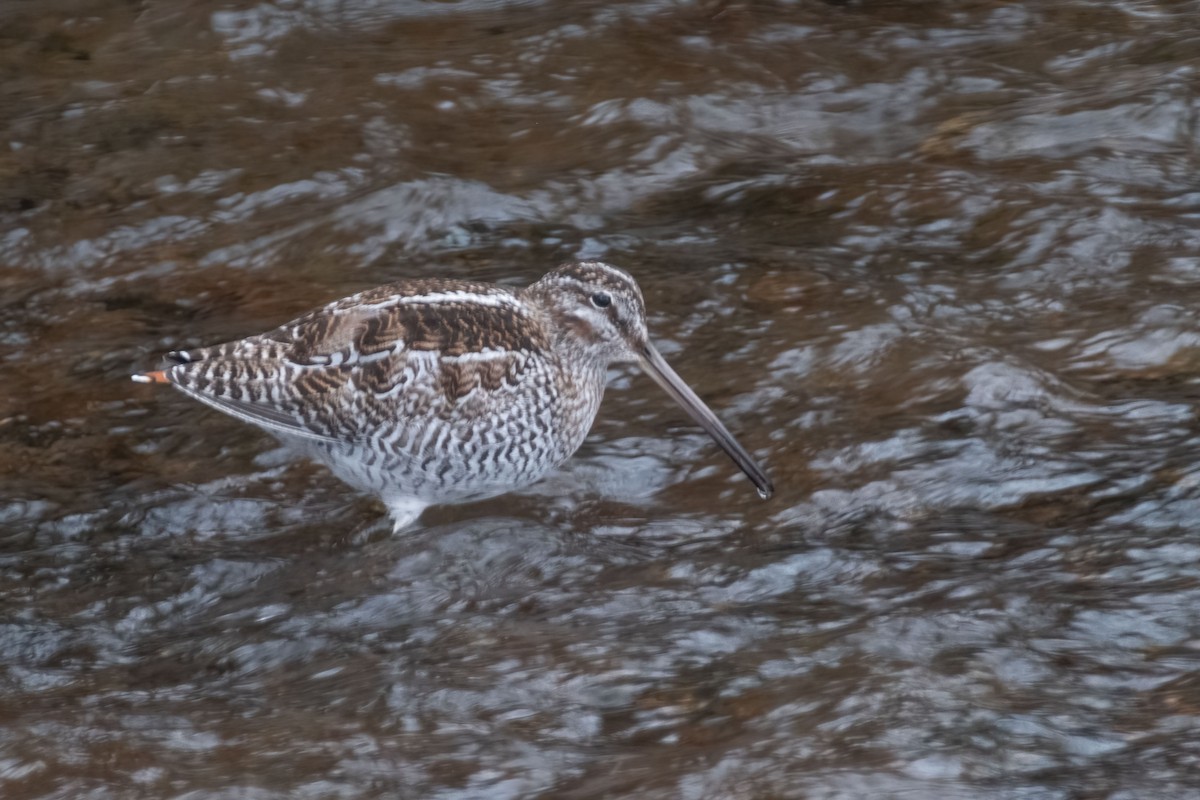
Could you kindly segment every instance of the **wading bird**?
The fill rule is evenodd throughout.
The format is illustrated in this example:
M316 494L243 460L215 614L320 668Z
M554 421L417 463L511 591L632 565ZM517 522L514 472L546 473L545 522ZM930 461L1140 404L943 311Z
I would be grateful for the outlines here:
M207 348L169 352L165 369L131 376L140 383L166 383L218 410L265 429L324 464L345 482L380 496L399 530L414 521L428 505L463 502L500 494L533 483L572 455L581 445L597 414L610 364L636 361L716 441L766 498L774 491L769 477L710 410L665 362L647 338L643 295L630 274L595 260L563 264L526 288L515 291L497 285L438 279L404 280L338 300L267 333Z

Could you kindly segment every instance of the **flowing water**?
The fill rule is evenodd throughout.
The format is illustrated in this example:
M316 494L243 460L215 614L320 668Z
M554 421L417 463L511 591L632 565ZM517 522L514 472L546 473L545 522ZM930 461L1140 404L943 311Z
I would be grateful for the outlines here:
M0 0L0 796L7 798L623 798L1089 800L1200 798L1200 187L1200 3L1155 1L543 2L376 0ZM779 492L766 502L672 402L636 370L617 370L593 434L572 462L535 487L480 504L431 509L412 531L392 536L378 506L253 430L171 392L127 381L167 351L258 333L331 299L406 276L455 276L525 285L559 262L583 255L626 266L642 282L659 348L773 474Z

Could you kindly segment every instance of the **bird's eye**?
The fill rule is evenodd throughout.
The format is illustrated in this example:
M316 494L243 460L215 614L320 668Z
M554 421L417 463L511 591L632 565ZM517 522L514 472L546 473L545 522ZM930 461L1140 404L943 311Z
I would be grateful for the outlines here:
M610 295L606 292L595 292L591 297L591 301L596 307L603 308L610 306L612 299Z

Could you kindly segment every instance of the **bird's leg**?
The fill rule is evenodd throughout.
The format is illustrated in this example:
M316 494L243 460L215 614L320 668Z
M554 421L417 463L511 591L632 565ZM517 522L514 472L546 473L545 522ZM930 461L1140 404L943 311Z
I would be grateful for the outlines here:
M418 518L429 503L412 497L402 496L398 497L386 498L384 501L393 520L393 533L398 533L406 528Z

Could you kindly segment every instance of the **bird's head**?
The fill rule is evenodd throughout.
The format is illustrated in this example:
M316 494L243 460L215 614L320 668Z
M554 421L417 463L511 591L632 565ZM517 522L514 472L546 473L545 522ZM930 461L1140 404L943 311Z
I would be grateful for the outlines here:
M539 306L550 316L558 341L567 358L592 360L597 366L636 361L713 438L755 485L760 495L768 498L773 491L772 483L763 470L709 409L664 360L650 342L647 334L645 304L640 288L628 272L600 261L579 261L562 265L526 289L522 295Z

